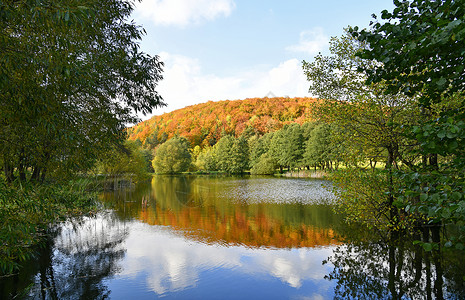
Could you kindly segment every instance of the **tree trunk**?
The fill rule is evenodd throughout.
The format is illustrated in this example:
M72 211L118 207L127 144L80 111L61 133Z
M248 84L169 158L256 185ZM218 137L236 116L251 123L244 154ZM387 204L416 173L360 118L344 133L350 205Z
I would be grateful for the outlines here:
M393 206L394 201L394 197L393 192L394 192L393 179L393 175L392 170L394 163L394 159L395 159L393 150L390 146L387 150L388 150L388 158L386 164L386 168L388 171L388 193L389 191L388 199L388 203L390 211L390 219L391 223L393 221L397 222L399 221L397 208Z
M14 173L14 169L5 159L4 164L4 168L3 166L5 176L8 183L10 183L14 181L15 179Z
M43 168L41 174L40 183L43 183L45 179L47 169L45 168Z
M434 170L438 170L439 169L438 164L438 155L436 154L430 154L429 159L429 164Z
M40 167L36 166L35 167L34 165L33 170L31 177L31 181L38 182L39 182L40 176Z

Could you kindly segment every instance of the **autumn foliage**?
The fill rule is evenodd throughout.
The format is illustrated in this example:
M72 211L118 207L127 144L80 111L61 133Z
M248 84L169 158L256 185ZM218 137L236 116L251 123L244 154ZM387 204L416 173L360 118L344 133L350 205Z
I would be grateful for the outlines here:
M252 98L243 100L208 102L191 106L158 116L155 116L128 129L129 140L138 140L147 148L153 148L176 135L186 137L193 147L197 145L203 147L215 144L222 136L229 134L238 137L248 128L252 128L254 132L259 135L278 130L286 124L295 123L302 124L310 119L311 104L315 102L315 98Z
M214 244L243 245L249 247L298 248L305 247L320 247L340 244L339 243L332 228L319 228L315 226L304 224L292 226L281 221L271 218L265 214L261 214L250 216L240 209L236 209L233 215L224 215L210 207L207 213L202 208L185 206L180 212L173 212L168 210L164 210L158 206L147 208L139 211L138 219L148 224L153 225L171 226L176 230L182 232L187 237L192 239Z

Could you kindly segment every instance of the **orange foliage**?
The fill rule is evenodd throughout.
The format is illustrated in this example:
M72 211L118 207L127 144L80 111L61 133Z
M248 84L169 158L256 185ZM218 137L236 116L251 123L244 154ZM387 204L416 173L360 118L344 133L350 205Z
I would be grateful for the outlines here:
M253 98L243 100L208 102L190 106L159 116L155 116L128 129L129 140L139 140L143 143L157 128L159 137L165 132L168 139L176 135L183 136L189 139L192 145L206 145L212 141L217 141L223 133L238 136L249 126L253 127L258 134L262 135L268 132L276 131L286 124L293 123L302 124L310 119L310 105L317 100L313 98Z
M164 210L158 206L139 211L139 220L151 225L157 225L170 226L182 232L188 237L193 239L211 243L216 243L232 245L243 245L249 247L299 248L302 247L316 247L340 244L336 239L333 230L328 228L324 229L308 225L292 226L283 224L277 220L267 218L263 213L256 216L248 216L244 213L240 211L235 211L234 215L222 215L211 207L207 213L198 207L185 207L179 212Z

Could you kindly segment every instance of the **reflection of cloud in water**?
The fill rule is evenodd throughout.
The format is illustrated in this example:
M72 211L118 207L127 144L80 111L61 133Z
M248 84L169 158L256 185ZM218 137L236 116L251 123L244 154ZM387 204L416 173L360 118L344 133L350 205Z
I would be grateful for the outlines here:
M319 294L315 294L311 296L305 296L293 298L293 299L300 300L324 300L325 298L325 297Z
M300 288L304 280L313 280L315 281L322 280L328 272L328 268L322 265L322 260L326 258L333 253L331 248L314 248L310 249L302 248L301 249L283 250L266 250L262 249L253 251L254 258L251 264L246 267L249 272L254 274L259 268L264 273L270 274L275 277L286 283L290 286L296 288Z
M155 293L162 294L166 292L179 290L195 286L201 271L209 269L213 267L222 267L232 269L240 264L240 256L229 248L217 248L205 244L189 243L183 238L173 234L167 227L156 227L138 223L133 223L131 227L131 231L126 241L127 255L124 265L124 272L120 275L136 277L139 272L148 272L147 283Z
M140 273L147 277L146 282L150 289L159 294L181 290L196 286L202 272L223 269L256 277L272 276L292 287L300 288L305 280L318 281L318 286L324 289L329 283L322 278L330 271L330 266L321 264L322 260L327 258L332 252L332 248L295 249L289 250L252 249L243 247L227 247L204 244L190 241L176 235L167 227L154 226L138 223L131 223L129 235L126 240L127 255L123 264L123 270L120 276L136 278Z

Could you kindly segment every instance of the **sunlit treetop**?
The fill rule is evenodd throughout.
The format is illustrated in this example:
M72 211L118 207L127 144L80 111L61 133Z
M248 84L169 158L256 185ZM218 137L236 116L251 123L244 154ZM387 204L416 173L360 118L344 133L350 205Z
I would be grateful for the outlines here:
M153 147L176 135L183 136L189 139L192 146L199 145L205 146L214 144L223 136L228 134L238 137L248 128L259 135L275 131L290 123L297 123L302 124L310 119L311 104L315 102L315 98L251 98L249 99L233 101L229 100L203 103L190 106L168 113L159 116L155 116L148 120L140 123L129 129L129 140L139 140L145 147ZM152 146L146 144L152 142Z
M393 2L396 7L392 12L385 10L381 12L381 21L374 15L375 20L371 23L369 29L360 30L356 27L350 30L351 34L370 46L362 52L361 57L378 61L380 65L372 69L363 69L368 75L368 83L385 81L387 85L387 91L391 93L403 92L409 96L418 95L425 106L438 102L441 96L465 91L465 0L424 0L402 1L397 0Z

